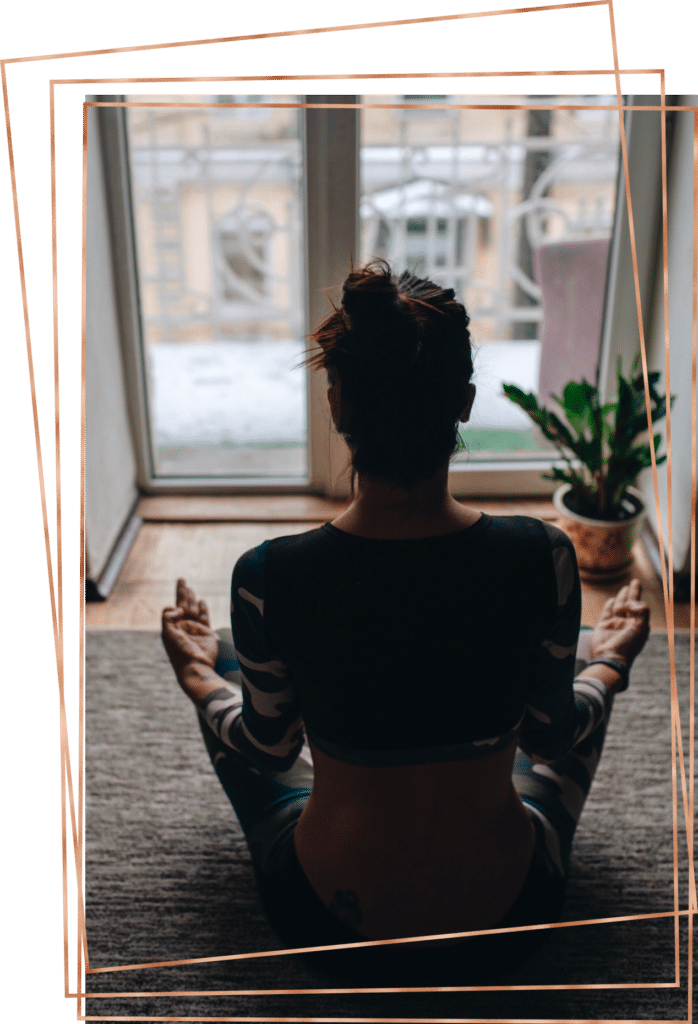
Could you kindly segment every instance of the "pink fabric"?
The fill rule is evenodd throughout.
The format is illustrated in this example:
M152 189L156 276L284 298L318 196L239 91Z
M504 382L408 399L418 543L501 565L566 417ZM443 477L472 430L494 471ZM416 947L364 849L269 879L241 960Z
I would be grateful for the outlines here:
M535 277L542 291L543 321L540 335L541 345L541 358L538 397L540 402L547 405L551 392L560 395L565 384L571 379L594 382L599 355L609 244L609 239L547 243L534 249L533 254Z

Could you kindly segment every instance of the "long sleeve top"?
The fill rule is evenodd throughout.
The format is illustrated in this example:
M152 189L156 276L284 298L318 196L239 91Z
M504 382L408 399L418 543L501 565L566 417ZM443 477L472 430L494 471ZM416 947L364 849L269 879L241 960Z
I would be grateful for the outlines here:
M305 731L312 742L330 756L350 763L377 766L423 763L477 757L499 750L516 738L523 751L551 763L588 735L608 714L611 696L603 683L592 678L575 679L575 659L581 612L581 591L574 550L568 536L554 526L526 517L491 517L483 514L473 526L453 534L410 541L373 540L349 535L328 524L318 530L265 542L239 558L232 578L232 628L237 660L232 676L241 690L220 689L206 699L201 711L218 736L263 770L287 771L302 749Z

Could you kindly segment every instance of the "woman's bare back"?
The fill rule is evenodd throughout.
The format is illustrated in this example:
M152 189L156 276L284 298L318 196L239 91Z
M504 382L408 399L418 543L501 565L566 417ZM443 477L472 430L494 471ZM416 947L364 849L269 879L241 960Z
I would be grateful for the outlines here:
M395 937L456 932L488 927L496 923L511 906L523 885L532 857L535 840L533 827L510 781L515 745L478 760L372 768L338 762L313 748L315 776L313 792L297 826L295 838L297 857L316 893L337 916L367 938Z

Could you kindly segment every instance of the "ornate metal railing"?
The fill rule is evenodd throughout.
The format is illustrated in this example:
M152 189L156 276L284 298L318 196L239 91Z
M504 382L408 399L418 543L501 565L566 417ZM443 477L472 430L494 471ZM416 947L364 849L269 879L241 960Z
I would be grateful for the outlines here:
M361 148L362 192L360 207L362 257L379 256L457 289L484 339L532 337L542 316L541 289L535 277L531 252L545 242L609 236L612 228L618 160L617 114L580 124L577 137L566 124L567 137L516 134L515 121L493 121L493 138L461 138L457 111L396 111L398 145L379 145L366 138ZM279 334L275 322L298 339L304 333L300 251L302 158L300 136L274 138L262 121L259 140L237 142L220 127L242 112L218 110L202 119L201 111L190 112L200 120L197 142L178 144L162 134L156 112L149 111L148 132L131 141L134 204L145 212L140 251L146 329L154 340L181 340L198 325L206 325L211 339L249 332ZM427 137L439 112L448 116L450 136L448 143L417 143L422 116ZM203 260L208 269L206 287L193 284L187 266ZM196 190L198 224L183 198Z
M472 142L450 146L366 147L362 153L364 189L361 202L362 257L378 256L456 289L466 304L472 318L493 338L509 337L513 326L542 320L541 289L534 276L531 252L544 243L610 237L613 222L619 150L615 138L596 141L530 137L496 142ZM545 154L545 168L524 192L526 162L535 154ZM389 183L392 163L393 181Z

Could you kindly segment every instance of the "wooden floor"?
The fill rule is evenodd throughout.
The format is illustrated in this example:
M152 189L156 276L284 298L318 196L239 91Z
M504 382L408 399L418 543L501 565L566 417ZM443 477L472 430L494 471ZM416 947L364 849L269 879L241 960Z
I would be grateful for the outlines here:
M145 521L109 598L103 602L89 602L86 609L87 628L132 629L159 629L162 607L173 604L176 577L184 576L195 591L209 603L212 623L216 628L229 624L230 574L239 555L267 538L303 532L335 516L343 505L307 496L201 497L144 498L138 511ZM650 603L653 629L667 629L661 580L657 577L639 541L634 548L635 562L633 573L643 581L645 599ZM549 501L473 501L483 511L493 514L526 514L553 521L556 513ZM621 584L602 585L583 584L583 624L594 625L604 602ZM689 628L689 604L675 603L674 618L676 628Z

